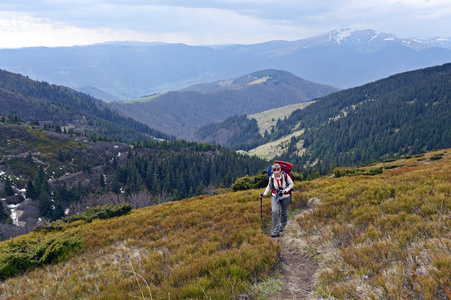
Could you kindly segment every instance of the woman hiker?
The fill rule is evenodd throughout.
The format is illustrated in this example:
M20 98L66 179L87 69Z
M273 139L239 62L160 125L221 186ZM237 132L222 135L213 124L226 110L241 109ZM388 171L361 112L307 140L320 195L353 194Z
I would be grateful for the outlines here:
M275 163L272 167L272 173L270 177L269 176L269 181L264 193L260 193L260 198L267 195L271 190L271 206L272 210L273 232L270 237L279 237L281 232L283 231L287 223L287 211L288 205L291 200L291 195L290 191L294 185L292 179L287 175L283 173L279 164ZM279 206L280 208L281 214L280 223L279 221Z

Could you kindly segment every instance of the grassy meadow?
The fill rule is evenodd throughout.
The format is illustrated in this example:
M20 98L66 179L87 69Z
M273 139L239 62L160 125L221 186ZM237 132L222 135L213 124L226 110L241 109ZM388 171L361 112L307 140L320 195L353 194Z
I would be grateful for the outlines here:
M105 220L79 220L49 231L43 230L0 243L0 272L13 271L4 266L13 260L17 265L23 255L30 253L30 262L38 261L43 264L21 266L29 271L3 278L0 284L0 299L236 299L247 293L252 296L252 286L259 282L270 281L276 272L280 248L279 240L268 237L270 218L270 198L263 199L263 223L260 218L259 190L248 190L194 198L131 211L129 214ZM430 153L420 157L411 157L361 168L384 169L375 175L355 175L363 172L341 172L341 177L330 176L311 181L297 182L290 210L306 209L307 202L313 207L305 217L296 220L300 229L294 233L304 241L304 248L320 265L310 299L451 299L451 216L451 155L449 150Z
M418 157L411 157L367 167L368 171L383 167L383 173L375 176L346 176L331 179L325 178L303 183L304 197L315 200L318 204L313 212L304 218L297 220L301 229L299 233L306 241L306 250L316 255L321 266L315 277L315 296L325 299L451 299L451 156L450 150L446 151L438 151Z
M42 252L35 245L42 241L47 245L68 245L61 251L57 251L52 264L48 264L15 277L4 280L0 285L0 299L178 299L229 299L237 297L253 283L267 278L276 264L279 247L278 243L263 232L260 216L260 204L257 191L244 191L213 196L204 196L131 211L128 215L105 220L81 221L70 223L60 230L36 232L0 243L0 267L12 259L12 252L22 252L33 251L33 257ZM264 215L269 217L269 197L264 204ZM47 254L42 259L51 262Z

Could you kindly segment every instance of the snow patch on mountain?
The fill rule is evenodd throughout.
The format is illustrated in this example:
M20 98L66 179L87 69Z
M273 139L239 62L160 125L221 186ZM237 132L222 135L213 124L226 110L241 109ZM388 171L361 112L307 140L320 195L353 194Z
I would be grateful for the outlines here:
M357 31L356 30L348 28L342 28L344 29L340 29L330 32L329 35L329 40L334 41L338 44L342 43L341 42L346 40L346 38L352 36L353 32Z

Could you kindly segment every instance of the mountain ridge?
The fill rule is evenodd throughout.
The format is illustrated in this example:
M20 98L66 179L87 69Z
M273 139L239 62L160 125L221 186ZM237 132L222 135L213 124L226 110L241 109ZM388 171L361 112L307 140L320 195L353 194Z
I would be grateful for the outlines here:
M48 124L64 126L85 134L95 134L113 139L130 141L155 138L174 139L172 137L150 128L146 125L131 118L124 117L109 109L106 104L102 101L64 86L53 85L46 82L38 82L23 76L0 69L0 104L2 108L1 114L5 117L9 115L16 115L24 121L35 121Z
M43 80L54 84L63 85L79 90L92 93L96 96L108 101L132 99L146 95L177 90L199 83L216 81L226 78L233 78L259 70L268 69L284 70L311 81L336 87L341 89L357 86L401 72L442 64L451 61L451 38L434 38L428 39L402 38L392 34L377 32L373 30L338 29L328 33L296 41L273 41L249 45L191 46L180 44L148 43L108 43L77 47L0 49L0 68L25 75L37 80Z
M192 139L194 131L202 126L223 120L236 114L251 114L286 105L304 102L337 91L337 89L332 87L315 83L298 77L288 72L270 69L256 72L228 80L189 87L182 90L151 96L147 98L142 98L132 101L108 103L111 108L126 116L132 117L139 121L144 123L153 128L181 138Z
M304 165L313 164L319 160L326 165L353 165L400 155L415 154L439 148L447 148L451 146L451 125L447 120L451 119L451 91L449 85L451 74L451 64L442 65L398 74L362 86L340 91L323 97L306 107L295 111L288 117L278 121L272 133L254 144L270 143L296 132L305 131L278 148L280 158ZM237 132L237 137L242 134Z

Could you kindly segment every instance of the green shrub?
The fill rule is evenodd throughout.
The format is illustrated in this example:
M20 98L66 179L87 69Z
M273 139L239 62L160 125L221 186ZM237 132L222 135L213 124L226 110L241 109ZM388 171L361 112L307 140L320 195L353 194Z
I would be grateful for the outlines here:
M442 159L442 158L444 155L444 153L437 153L439 154L435 154L430 157L430 159L431 161L436 160Z
M247 175L243 177L239 178L233 183L231 188L234 192L242 190L257 189L265 188L268 184L269 178L265 169L264 171L262 171L257 175L253 176L249 176ZM292 176L294 182L303 180L302 174L296 172L292 172Z
M83 213L79 218L75 218L75 220L81 219L90 222L95 219L106 219L115 217L127 214L132 210L132 205L128 203L116 204L118 205L109 204L102 206L98 206L90 208Z
M65 224L75 222L80 220L88 222L91 222L95 219L106 219L115 217L127 214L132 210L132 205L128 203L122 203L117 205L111 204L107 204L103 206L97 206L87 209L84 213L60 219L51 223L43 223L33 228L34 231L49 230L60 230L64 228Z
M0 280L5 280L5 279L22 273L30 269L57 261L65 257L69 252L77 247L81 244L81 240L77 237L65 234L60 234L58 235L36 235L32 238L22 239L14 239L6 243L1 244L0 267Z
M362 168L353 168L349 169L341 168L337 168L334 170L334 174L336 178L347 176L367 175L372 176L377 174L381 174L383 171L383 167L379 167L377 168L366 169Z
M249 176L247 175L243 177L237 179L232 185L231 189L236 192L236 191L254 189L263 188L267 186L268 182L268 176L266 172L267 171L263 171L258 174L259 175L253 176Z
M403 166L402 165L394 164L396 165L384 166L384 169L388 170L389 169L393 169L399 167Z

